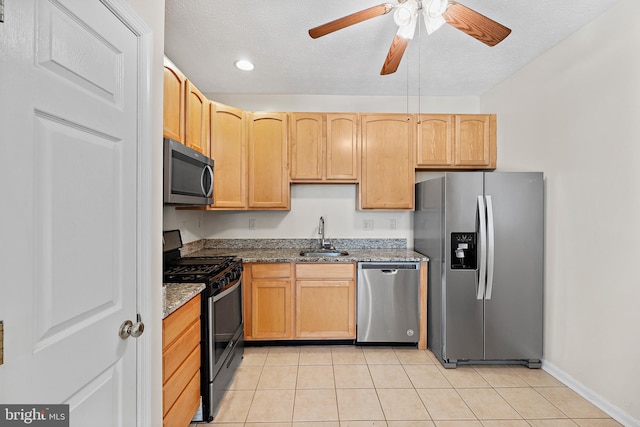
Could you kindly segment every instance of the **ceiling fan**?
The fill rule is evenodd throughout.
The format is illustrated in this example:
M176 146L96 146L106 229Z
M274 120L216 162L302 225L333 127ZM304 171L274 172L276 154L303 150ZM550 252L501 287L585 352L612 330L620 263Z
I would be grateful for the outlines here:
M309 35L314 39L378 16L384 15L394 10L394 20L399 28L392 42L380 74L385 75L394 73L398 67L409 41L414 35L420 11L422 14L427 33L431 34L446 23L462 31L489 46L495 46L509 35L512 30L463 5L451 0L398 0L398 4L386 3L371 7L324 24L309 30Z

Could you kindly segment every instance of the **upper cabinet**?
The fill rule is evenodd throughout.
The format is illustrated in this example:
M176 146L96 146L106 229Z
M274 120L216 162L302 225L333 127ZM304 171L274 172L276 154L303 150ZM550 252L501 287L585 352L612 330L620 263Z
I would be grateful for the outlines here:
M166 56L164 63L163 137L171 138L208 156L210 152L210 139L209 135L210 123L210 112L209 107L210 103L206 98Z
M163 136L180 142L184 142L184 107L186 80L185 76L166 56L164 59L164 99L163 103L164 107L164 121Z
M358 156L359 148L358 125L358 114L310 113L291 113L290 122L291 182L305 183L358 183Z
M415 116L403 114L362 114L361 118L362 148L361 182L359 187L359 204L361 209L397 209L412 210L414 205L415 165L414 161L415 141Z
M286 210L290 209L290 192L288 158L288 117L286 113L250 113L248 121L248 150L249 154L248 169L249 198L248 209L277 209Z
M246 114L243 110L212 102L210 103L211 125L211 156L214 160L214 203L211 208L228 209L247 209L247 158L246 135Z
M193 85L191 81L187 80L186 85L185 131L184 144L189 147L208 156L209 154L209 123L210 117L209 106L209 102L203 94Z
M495 169L496 165L496 115L457 115L455 118L455 133L456 137L455 156L455 166L468 166L474 168L486 168Z
M483 114L446 115L440 114L420 115L420 122L418 126L418 136L416 166L420 169L496 169L496 116Z

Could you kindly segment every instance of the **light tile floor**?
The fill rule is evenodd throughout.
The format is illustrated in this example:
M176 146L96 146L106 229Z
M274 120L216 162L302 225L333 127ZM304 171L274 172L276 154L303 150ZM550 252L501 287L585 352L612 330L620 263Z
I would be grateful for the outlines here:
M211 425L231 427L430 427L529 427L601 427L621 425L544 371L520 366L462 366L455 369L444 369L430 352L404 347L307 346L275 347L246 347L244 357ZM192 427L204 427L193 422Z

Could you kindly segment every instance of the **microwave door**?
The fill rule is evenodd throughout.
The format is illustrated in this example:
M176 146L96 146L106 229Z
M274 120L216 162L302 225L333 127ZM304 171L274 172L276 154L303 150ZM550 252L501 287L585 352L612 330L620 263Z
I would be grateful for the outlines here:
M164 184L164 204L183 205L207 205L213 203L213 160L202 154L176 141L169 139L165 139Z

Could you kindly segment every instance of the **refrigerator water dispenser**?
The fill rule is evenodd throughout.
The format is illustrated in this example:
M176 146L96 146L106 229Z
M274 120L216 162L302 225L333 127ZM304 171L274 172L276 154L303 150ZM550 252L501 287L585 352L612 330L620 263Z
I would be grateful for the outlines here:
M477 269L477 263L476 238L477 236L475 232L451 232L451 269L456 269L473 270Z

